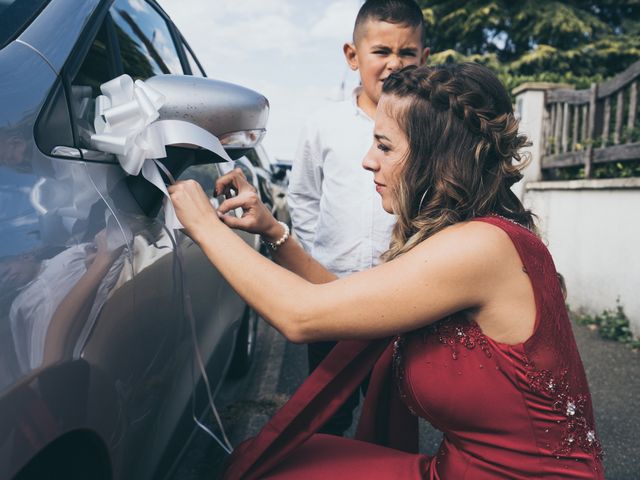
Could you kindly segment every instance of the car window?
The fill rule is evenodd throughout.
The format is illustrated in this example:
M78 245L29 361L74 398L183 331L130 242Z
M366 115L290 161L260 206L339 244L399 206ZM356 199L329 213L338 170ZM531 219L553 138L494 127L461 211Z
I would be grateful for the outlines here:
M246 157L242 157L237 159L234 166L236 168L240 168L249 182L253 185L257 187L257 180L255 174L255 170L251 166L250 161Z
M251 164L257 167L261 167L261 163L257 153L254 149L251 149L251 150L245 153L246 158L251 162Z
M205 74L196 61L191 51L187 45L183 43L183 48L192 72L192 75L200 77L205 77Z
M100 94L100 85L115 77L115 72L111 70L110 54L108 50L109 46L106 20L101 27L75 77L71 82L71 91L70 95L72 110L80 147L85 148L90 148L90 135L94 133L93 122L95 109L93 100Z
M212 199L215 195L215 183L221 174L217 164L207 164L205 165L196 165L188 167L185 171L180 174L179 179L182 180L192 179L197 181L202 187L206 194Z
M270 170L270 163L262 145L258 145L255 149L252 149L245 154L253 166L262 168L268 171Z
M135 79L146 79L157 74L183 74L180 60L167 23L158 12L143 0L116 0L111 10L117 37L118 38L124 73L131 75Z

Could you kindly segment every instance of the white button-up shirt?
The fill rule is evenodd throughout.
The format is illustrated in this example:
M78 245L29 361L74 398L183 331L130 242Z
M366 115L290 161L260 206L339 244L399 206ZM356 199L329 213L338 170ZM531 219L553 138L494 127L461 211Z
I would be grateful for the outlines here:
M329 270L339 276L370 268L380 262L379 258L388 248L395 217L383 211L380 195L376 192L372 173L362 168L362 161L373 141L373 120L357 106L358 88L351 99L331 104L319 111L310 118L303 129L290 176L288 192L288 200L294 231L305 250Z

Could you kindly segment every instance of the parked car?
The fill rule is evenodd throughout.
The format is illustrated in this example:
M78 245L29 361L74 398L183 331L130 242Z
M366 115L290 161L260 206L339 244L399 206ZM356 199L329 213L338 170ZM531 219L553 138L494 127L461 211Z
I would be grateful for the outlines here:
M239 158L260 141L268 115L268 102L262 95L238 86L205 78L204 70L178 30L154 0L6 0L0 3L0 326L0 479L136 479L165 478L195 427L191 412L202 418L208 404L195 353L194 337L214 392L229 371L238 376L248 369L255 344L257 316L240 298L190 239L179 232L174 237L164 224L163 194L141 177L126 175L114 156L93 148L94 100L101 84L124 73L144 80L167 96L159 118L188 120L218 137L232 158ZM168 157L160 160L175 178L198 178L215 203L213 188L223 160L213 153L184 145L167 148ZM261 245L256 235L238 233L255 250Z
M247 161L254 169L258 178L258 188L263 202L271 208L272 212L277 219L286 223L291 227L291 219L288 208L286 196L288 184L288 173L291 169L291 164L283 163L272 163L263 145L259 144L254 148L246 152L245 157Z

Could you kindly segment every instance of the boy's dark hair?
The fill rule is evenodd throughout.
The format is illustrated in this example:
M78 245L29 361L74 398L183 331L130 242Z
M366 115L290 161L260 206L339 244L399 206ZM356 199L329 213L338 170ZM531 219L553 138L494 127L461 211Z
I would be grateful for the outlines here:
M367 0L360 9L356 18L353 34L353 39L354 43L358 42L364 33L364 25L369 21L388 22L386 23L399 24L415 28L420 28L421 32L421 41L425 43L425 27L424 20L421 9L414 0Z

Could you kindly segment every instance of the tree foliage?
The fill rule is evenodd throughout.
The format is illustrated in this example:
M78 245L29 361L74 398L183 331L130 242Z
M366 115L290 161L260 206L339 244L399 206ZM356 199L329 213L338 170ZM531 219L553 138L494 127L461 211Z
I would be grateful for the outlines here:
M587 88L591 82L599 82L620 72L640 58L640 0L624 2L605 0L600 2L572 0L563 2L542 0L513 2L500 0L475 0L464 2L449 0L423 0L418 2L422 8L426 23L428 44L431 48L433 63L470 60L485 64L497 72L510 89L526 81L545 81L570 83L578 88Z

